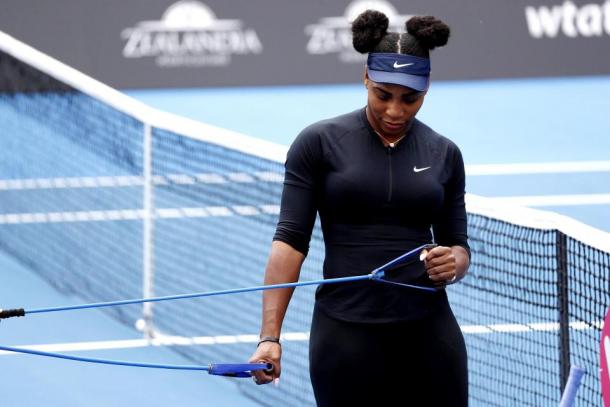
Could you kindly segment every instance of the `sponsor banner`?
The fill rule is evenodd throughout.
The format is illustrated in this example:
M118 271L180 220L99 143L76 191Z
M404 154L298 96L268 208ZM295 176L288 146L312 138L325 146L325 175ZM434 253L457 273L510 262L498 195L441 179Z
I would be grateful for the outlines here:
M601 387L604 404L605 407L610 407L610 307L605 318L605 319L601 337L600 351L600 364L601 368L600 371Z
M0 29L102 81L119 88L272 85L360 82L365 58L352 49L350 22L367 7L377 9L389 16L392 31L403 31L405 21L413 15L434 15L446 21L453 29L449 45L432 52L432 78L442 80L610 74L610 0L515 0L511 1L467 0L456 2L440 0L413 0L407 3L396 0L338 0L330 2L305 2L278 0L259 0L255 2L243 0L138 0L122 1L64 0L60 3L35 0L5 0L0 18Z
M121 35L125 42L122 52L123 57L130 59L153 59L156 66L161 68L168 67L184 67L229 66L234 55L262 54L263 46L259 37L254 29L246 27L243 21L238 19L219 19L208 6L198 1L178 1L167 8L159 20L145 21L138 22L135 26L124 29Z

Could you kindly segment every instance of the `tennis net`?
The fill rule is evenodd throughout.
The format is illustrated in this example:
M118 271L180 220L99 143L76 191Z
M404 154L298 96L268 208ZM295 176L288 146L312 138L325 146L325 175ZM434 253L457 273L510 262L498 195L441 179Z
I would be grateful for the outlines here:
M0 190L0 252L19 260L63 291L93 302L260 285L278 213L286 148L229 131L153 110L0 32ZM601 323L609 302L610 236L564 217L535 210L503 207L493 201L469 195L467 202L473 261L468 278L448 289L452 305L467 340L472 406L557 405L570 363L585 367L589 372L578 395L580 405L600 406L601 396L596 374ZM106 309L111 315L130 325L143 317L149 335L188 338L174 349L199 363L249 358L260 325L260 293L202 299ZM240 382L241 390L263 405L314 405L308 374L307 341L314 296L313 289L296 289L284 325L283 383L278 388ZM320 279L324 251L320 227L316 224L309 254L302 271L301 280ZM210 341L220 346L201 346Z

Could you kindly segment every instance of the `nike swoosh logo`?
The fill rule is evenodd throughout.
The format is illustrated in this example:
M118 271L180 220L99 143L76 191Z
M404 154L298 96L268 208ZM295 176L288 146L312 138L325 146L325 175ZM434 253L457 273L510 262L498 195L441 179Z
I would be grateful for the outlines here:
M417 168L415 165L413 168L413 171L416 173L421 172L427 170L431 168L430 166L421 168Z
M398 64L397 60L396 62L395 60L393 67L396 69L412 65L415 63Z

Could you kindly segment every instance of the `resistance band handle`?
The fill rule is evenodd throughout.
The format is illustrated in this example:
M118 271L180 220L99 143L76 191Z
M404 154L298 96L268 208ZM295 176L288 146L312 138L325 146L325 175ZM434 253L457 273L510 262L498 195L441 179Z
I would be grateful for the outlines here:
M240 378L251 377L250 372L258 370L263 370L270 371L273 369L273 365L270 363L252 363L248 364L209 364L208 374L217 375L231 377L238 377Z
M430 250L434 248L438 247L438 245L433 243L434 244L427 244L422 250L422 251L425 250Z
M384 277L386 272L389 272L409 262L418 261L422 251L425 250L430 250L438 246L433 243L431 244L426 244L418 247L400 256L381 266L374 270L370 273L371 279L380 279Z
M2 310L0 308L0 319L5 319L13 317L21 317L25 316L25 311L22 307L18 309L14 309Z

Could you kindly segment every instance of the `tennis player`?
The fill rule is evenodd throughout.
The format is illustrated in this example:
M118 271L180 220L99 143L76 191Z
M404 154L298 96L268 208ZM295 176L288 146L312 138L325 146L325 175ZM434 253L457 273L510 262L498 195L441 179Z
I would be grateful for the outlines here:
M396 281L440 288L435 293L366 281L318 286L310 336L310 377L318 406L379 405L382 400L393 400L392 405L433 406L466 406L468 401L467 360L464 339L449 305L444 287L463 278L470 264L464 198L465 182L464 165L458 146L415 118L424 101L430 78L430 50L446 44L450 31L447 25L433 17L413 17L406 22L406 33L388 32L388 18L380 12L368 10L359 16L352 24L354 49L368 55L364 76L368 99L365 108L308 126L300 134L288 151L280 216L265 273L265 285L297 281L306 255L316 214L320 216L325 244L324 279L365 274L419 245L435 242L438 246L428 251L424 261L417 261L391 273ZM253 379L259 384L269 383L281 375L281 327L293 289L264 291L260 342L250 361L273 363L273 372L257 372Z

